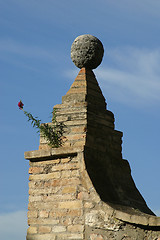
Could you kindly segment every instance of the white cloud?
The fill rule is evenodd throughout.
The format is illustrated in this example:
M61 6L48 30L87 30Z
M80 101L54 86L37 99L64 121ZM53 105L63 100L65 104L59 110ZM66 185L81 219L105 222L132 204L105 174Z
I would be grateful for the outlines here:
M65 60L66 57L65 54L61 52L57 52L57 49L53 47L53 48L49 46L37 46L29 43L25 43L10 39L0 39L0 60L3 62L9 63L9 64L29 69L35 71L41 71L41 69L38 65L38 64L42 64L48 68L46 69L50 69L58 63L56 62L61 62L61 58Z
M0 239L5 240L20 240L25 239L27 231L27 212L25 211L18 211L16 212L0 214Z
M26 57L39 59L43 59L49 61L55 61L55 56L57 56L57 50L51 51L51 49L47 49L41 48L37 46L24 44L23 42L23 44L19 42L8 39L0 39L0 50L1 54L7 53L12 54L14 54Z
M116 101L120 101L127 104L137 105L142 106L148 104L159 104L160 102L160 49L151 50L147 49L139 49L131 47L127 47L122 49L115 49L110 51L106 57L108 60L106 67L101 68L99 67L96 71L97 80L101 83L104 95Z

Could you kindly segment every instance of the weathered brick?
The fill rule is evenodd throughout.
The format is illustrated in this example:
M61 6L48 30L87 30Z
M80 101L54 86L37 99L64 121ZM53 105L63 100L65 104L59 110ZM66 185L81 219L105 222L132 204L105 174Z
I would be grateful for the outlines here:
M33 211L35 210L31 211L28 211L27 215L29 219L30 218L37 218L38 214L38 211Z
M29 174L31 174L42 173L43 172L43 168L41 167L30 167L29 170Z
M86 88L82 87L78 87L80 88L74 88L68 89L70 90L66 93L69 94L73 94L76 93L74 94L81 93L85 93L86 95Z
M72 222L73 225L78 225L76 224L80 225L83 225L84 223L84 221L83 216L78 216L74 217L74 218Z
M39 181L32 181L30 182L29 183L29 189L33 189L31 188L35 189L36 187L36 189L44 187L44 182L42 181L37 182Z
M52 148L45 142L47 141L44 141L44 145L42 142L39 146L39 150L48 150ZM45 143L46 143L46 144L45 145Z
M42 201L42 196L34 196L30 195L29 198L29 202L33 202Z
M55 210L50 212L50 217L62 217L66 216L71 217L78 217L82 216L83 212L82 213L82 209L71 209L73 210L69 209L70 210L66 209L59 209L57 210L57 209Z
M37 233L37 227L32 227L30 226L27 231L27 234L33 234Z
M73 133L81 133L85 132L85 126L78 126L76 127L72 127L71 130Z
M45 202L49 201L47 202L58 201L61 199L62 200L74 200L75 198L76 197L72 194L66 194L62 195L56 194L51 194L53 195L45 196L43 198L44 203Z
M70 232L83 232L84 230L84 225L71 225L67 227L67 230Z
M78 88L76 87L86 87L87 86L87 82L86 81L82 81L77 79L76 78L72 85L72 89L74 87Z
M43 211L39 211L39 217L42 218L48 218L49 214L49 212L45 210L41 210Z
M57 237L53 234L40 234L32 235L28 234L27 236L27 240L55 240L56 238Z
M38 166L39 167L51 164L52 165L54 165L60 163L60 159L58 158L59 159L54 159L42 161L37 161L39 162L35 161L37 162L31 162L30 160L30 166L33 167Z
M28 220L28 225L38 225L36 224L40 225L44 224L44 225L46 224L49 225L47 224L52 225L56 225L60 222L59 221L58 219L50 218L31 218L29 219Z
M67 135L67 139L69 140L73 140L84 139L86 136L86 134L75 134L71 135Z
M62 158L61 161L61 163L67 163L71 161L71 159L69 158Z
M34 188L30 188L29 190L29 194L32 195L41 195L42 193L42 195L46 194L44 195L49 194L53 194L54 192L54 194L58 192L61 188L60 185L59 187L45 188L46 189L40 188L36 189Z
M71 234L67 233L65 234L58 234L57 236L57 240L84 240L84 235L81 233L69 233Z
M65 226L68 226L72 224L72 219L74 218L66 216L65 217L61 217L60 219L60 223Z
M66 216L67 215L68 216L67 210L57 210L57 209L53 211L50 211L50 215L48 216L52 217L56 217L54 218Z
M61 174L60 172L52 172L54 173L42 174L30 175L29 178L30 182L32 180L42 180L55 179L60 178Z
M56 233L65 232L66 231L66 227L64 226L57 226L59 225L52 227L52 232Z
M54 187L61 186L72 185L76 185L80 184L80 179L78 178L72 178L68 179L57 179L48 181L44 183L44 187L52 187L50 186Z
M51 227L47 226L39 226L38 232L41 233L50 233L51 231Z
M62 193L76 193L77 187L75 186L65 186L64 188L63 186Z
M29 202L28 207L29 210L41 210L39 209L43 210L50 209L50 210L54 209L58 207L58 202L52 202L54 203L48 202Z
M59 201L58 208L62 209L60 208L69 209L75 209L79 208L77 209L82 208L82 201L75 200L77 201L68 201L64 202L60 202Z
M56 165L52 167L52 171L55 171L68 170L78 169L79 168L79 164L77 163L68 163L66 164L62 164Z

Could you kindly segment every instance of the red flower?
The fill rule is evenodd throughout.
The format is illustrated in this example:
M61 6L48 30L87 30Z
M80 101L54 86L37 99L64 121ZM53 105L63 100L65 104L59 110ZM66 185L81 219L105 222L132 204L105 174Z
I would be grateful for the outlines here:
M18 106L20 110L22 110L24 105L21 100L18 102Z

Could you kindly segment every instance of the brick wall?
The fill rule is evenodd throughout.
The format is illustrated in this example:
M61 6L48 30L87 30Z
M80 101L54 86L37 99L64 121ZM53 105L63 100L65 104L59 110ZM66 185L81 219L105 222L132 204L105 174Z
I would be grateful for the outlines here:
M29 194L28 217L28 225L27 240L53 240L72 239L76 240L80 239L93 240L124 239L137 239L141 240L146 239L158 239L160 236L160 219L150 215L138 212L135 210L128 207L124 207L103 202L93 185L88 173L85 162L85 149L79 148L70 149L70 154L68 148L61 153L58 149L53 151L41 150L26 153L26 157L30 158L29 179Z
M45 240L56 239L83 239L84 225L84 221L82 203L81 195L80 194L82 185L80 175L80 163L81 159L79 154L75 153L60 157L61 156L54 156L54 159L46 160L34 161L30 161L29 178L29 188L28 223L29 225L27 237L28 240L34 239L41 239Z
M27 240L61 240L65 239L82 240L106 240L111 239L122 240L160 240L160 218L154 216L153 212L149 209L140 193L136 187L131 175L131 170L128 161L122 158L122 133L114 129L114 114L106 109L106 103L94 74L91 70L81 69L70 89L62 99L62 104L55 105L56 111L57 121L65 123L65 131L63 141L63 146L57 149L49 147L45 139L41 135L39 150L27 152L25 154L25 158L30 160L29 179L28 231L27 234Z

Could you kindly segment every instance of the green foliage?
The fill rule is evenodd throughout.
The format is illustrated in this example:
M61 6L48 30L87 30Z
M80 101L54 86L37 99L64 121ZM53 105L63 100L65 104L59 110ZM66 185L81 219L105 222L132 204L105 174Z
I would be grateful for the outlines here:
M30 121L32 126L37 129L38 129L37 132L40 132L48 142L48 144L52 147L58 148L58 147L62 146L62 138L64 131L64 124L62 123L58 123L56 120L56 110L54 109L52 113L53 114L52 121L51 125L47 124L48 123L41 124L41 120L40 120L36 117L32 117L34 116L30 113L27 113L29 112L23 110L25 115L28 117L28 121Z

